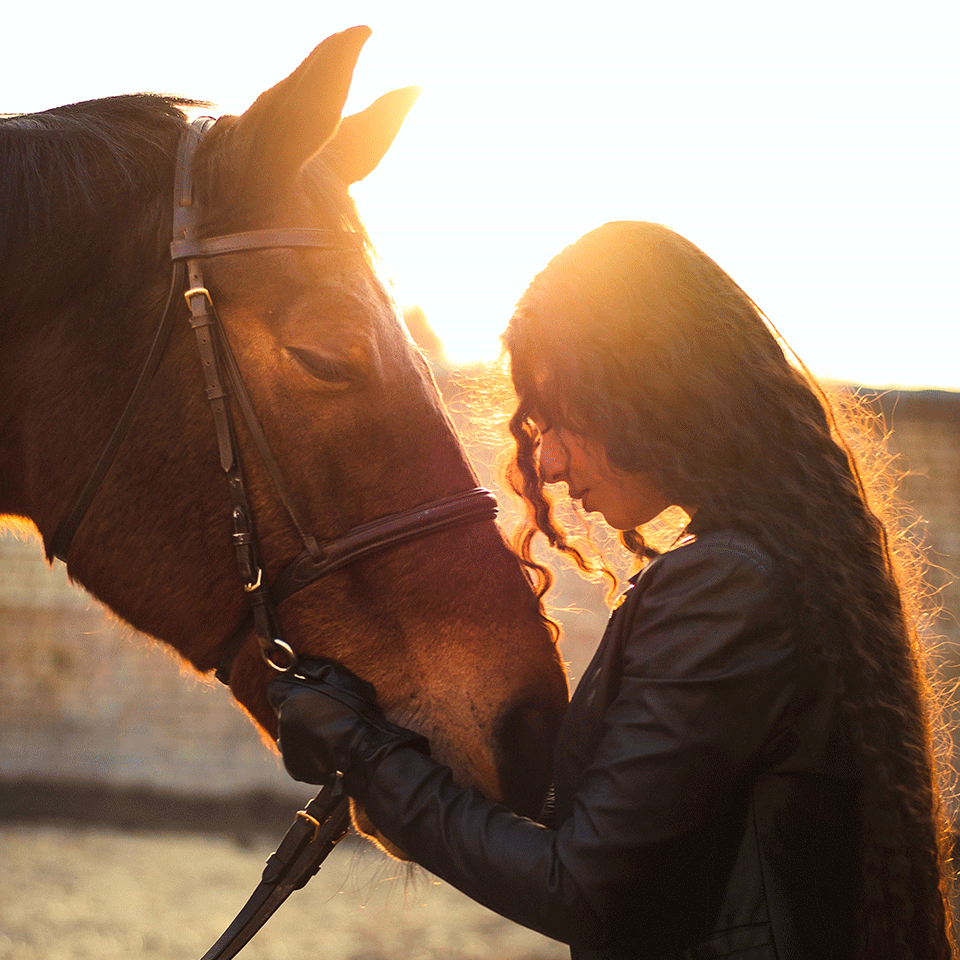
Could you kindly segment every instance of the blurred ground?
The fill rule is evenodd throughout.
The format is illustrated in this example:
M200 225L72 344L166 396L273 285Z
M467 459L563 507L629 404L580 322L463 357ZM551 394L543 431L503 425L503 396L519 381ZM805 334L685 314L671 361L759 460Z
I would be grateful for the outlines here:
M0 960L198 960L228 925L258 882L263 865L279 838L255 840L245 847L228 838L186 833L134 833L98 826L5 824L0 824ZM295 893L240 954L241 960L558 960L569 956L568 948L498 917L423 871L392 862L367 845L350 838L341 843L306 888Z

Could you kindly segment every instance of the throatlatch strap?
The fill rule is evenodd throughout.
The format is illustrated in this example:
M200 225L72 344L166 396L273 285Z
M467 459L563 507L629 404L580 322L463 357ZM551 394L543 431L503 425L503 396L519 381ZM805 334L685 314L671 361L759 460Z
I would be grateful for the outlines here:
M177 314L175 307L176 297L183 284L183 266L177 263L174 270L162 318L158 327L137 381L125 407L92 472L70 511L60 523L46 551L48 561L56 558L66 563L71 543L131 427L132 423L164 355Z

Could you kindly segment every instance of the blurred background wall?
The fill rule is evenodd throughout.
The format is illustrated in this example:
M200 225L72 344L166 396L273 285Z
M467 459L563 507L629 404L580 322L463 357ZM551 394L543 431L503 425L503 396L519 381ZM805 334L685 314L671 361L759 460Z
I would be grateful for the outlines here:
M95 784L114 789L140 788L191 797L224 797L255 790L276 797L304 795L303 787L289 782L276 759L221 685L186 672L163 648L118 623L96 603L69 583L62 565L47 567L38 540L18 540L9 532L0 536L0 794L11 796L28 784L30 796L17 800L39 810L59 785ZM932 574L944 610L926 634L943 639L940 648L951 671L960 655L960 584L956 577L960 550L960 393L941 391L887 391L876 400L891 431L891 444L909 470L900 492L919 514L931 558L940 566ZM565 632L561 648L575 683L596 645L607 616L602 586L586 583L571 571L562 571L555 600ZM494 485L489 469L478 462L482 481ZM489 450L475 449L478 460L489 459Z

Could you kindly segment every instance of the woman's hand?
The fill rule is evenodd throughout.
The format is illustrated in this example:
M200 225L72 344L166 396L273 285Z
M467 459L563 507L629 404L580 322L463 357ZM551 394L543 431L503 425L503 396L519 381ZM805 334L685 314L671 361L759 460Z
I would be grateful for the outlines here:
M321 658L302 658L294 669L270 682L267 696L279 719L278 745L287 770L294 779L315 784L329 783L340 771L344 776L344 786L352 797L361 798L377 765L390 753L400 747L411 747L429 756L429 745L424 737L388 722L377 702L373 686L361 680L340 664Z

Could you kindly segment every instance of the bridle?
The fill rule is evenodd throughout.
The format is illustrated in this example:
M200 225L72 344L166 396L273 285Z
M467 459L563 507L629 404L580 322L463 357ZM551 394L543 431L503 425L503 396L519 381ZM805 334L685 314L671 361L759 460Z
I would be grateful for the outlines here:
M66 563L70 544L112 464L161 361L174 324L178 291L182 291L189 307L217 437L220 464L228 482L232 508L232 542L243 589L251 611L223 643L215 676L228 686L233 662L253 627L256 632L264 661L280 672L296 666L297 656L284 639L277 609L283 601L328 574L369 554L460 525L494 519L498 510L495 497L486 488L474 488L356 526L337 538L320 542L308 532L308 525L292 496L255 411L209 290L203 285L202 260L224 254L279 248L306 248L361 252L360 236L349 231L305 228L264 229L207 238L198 236L202 212L194 200L192 160L203 133L216 121L203 117L186 128L179 143L174 189L173 239L170 248L174 269L163 315L130 398L84 487L57 529L48 548L48 559L55 557ZM238 405L279 498L303 544L304 550L268 584L265 580L251 507L238 450L228 387Z
M344 251L363 249L358 236L346 231L303 228L265 229L208 238L199 237L201 212L194 199L191 165L200 138L215 121L204 117L186 128L180 140L175 178L171 284L162 317L130 397L90 476L49 542L47 554L66 563L70 545L119 450L159 366L174 325L179 291L189 306L218 442L220 465L227 478L232 507L232 541L243 590L251 611L223 643L215 676L228 686L233 662L253 627L257 632L262 658L280 673L296 667L298 657L283 637L277 607L286 599L335 570L370 554L456 526L495 519L498 502L487 489L474 488L356 526L337 538L320 542L308 532L308 527L290 492L258 419L209 290L204 285L201 260L222 254L279 248L309 248ZM349 805L337 780L300 811L274 854L269 857L260 882L239 914L201 960L228 960L236 955L293 891L304 886L349 827ZM303 544L303 552L281 570L270 585L265 582L254 521L237 446L228 385L241 412L278 495Z

